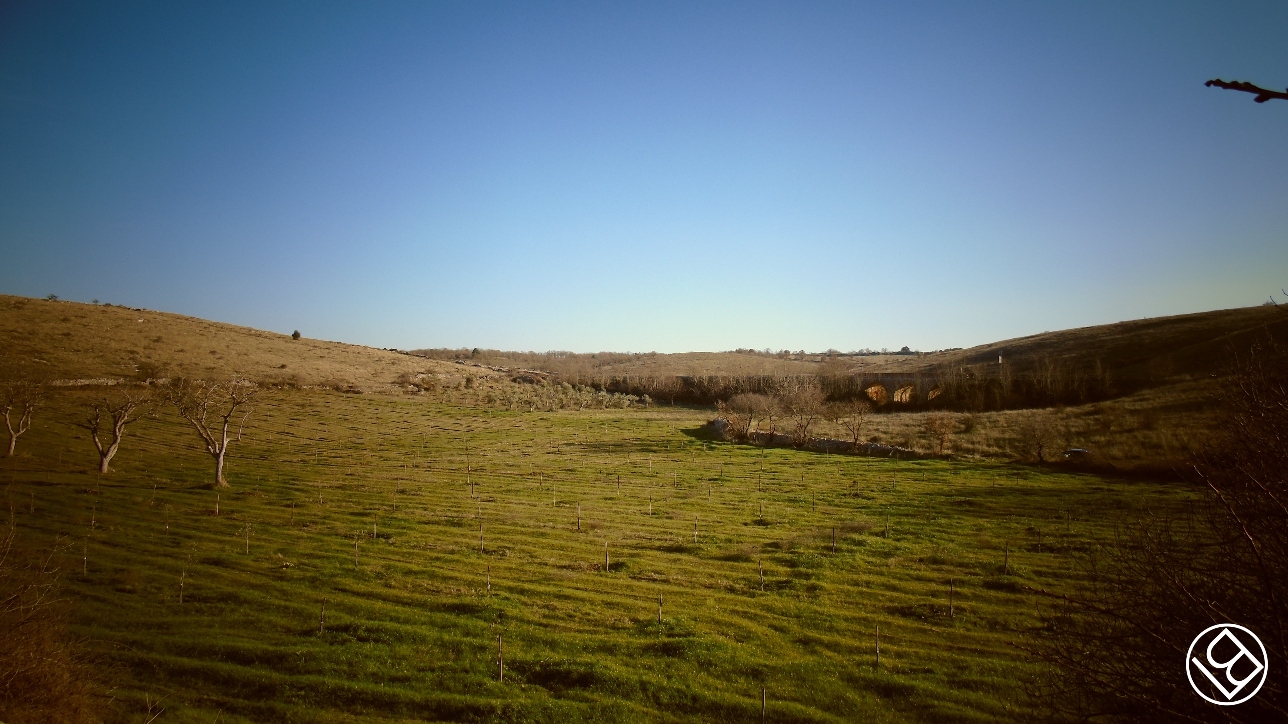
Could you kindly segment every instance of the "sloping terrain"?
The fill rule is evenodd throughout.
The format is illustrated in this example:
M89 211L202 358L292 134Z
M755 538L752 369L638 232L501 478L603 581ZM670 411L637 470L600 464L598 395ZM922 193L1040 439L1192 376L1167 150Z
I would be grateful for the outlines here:
M1232 353L1244 353L1258 335L1270 334L1281 340L1288 332L1288 309L1260 306L1138 320L1051 332L977 346L957 353L955 358L966 365L995 363L999 355L1011 360L1053 359L1089 365L1099 361L1119 379L1149 382L1178 377L1201 377L1223 373Z
M328 387L370 391L388 389L421 373L441 379L464 375L459 366L369 347L301 338L169 313L115 306L41 300L0 295L0 359L5 367L51 380L143 378L166 376L222 377L241 373L262 383Z

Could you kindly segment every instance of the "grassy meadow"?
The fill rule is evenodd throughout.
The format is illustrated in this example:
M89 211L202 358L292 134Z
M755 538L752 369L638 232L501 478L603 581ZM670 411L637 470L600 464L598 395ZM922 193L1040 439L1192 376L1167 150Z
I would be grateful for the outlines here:
M677 407L529 412L461 405L428 396L356 395L317 389L263 390L230 453L228 489L211 488L213 465L192 430L169 410L131 426L110 474L102 476L81 419L92 389L64 388L53 394L12 458L0 462L8 519L25 551L56 550L71 629L92 656L107 721L142 721L164 707L160 721L757 721L764 704L767 721L1027 721L1034 715L1021 684L1041 671L1020 649L1033 635L1044 600L1030 588L1064 591L1079 580L1075 561L1125 513L1184 505L1188 493L1178 484L1112 478L984 460L880 459L750 447L704 439L702 428L712 411Z

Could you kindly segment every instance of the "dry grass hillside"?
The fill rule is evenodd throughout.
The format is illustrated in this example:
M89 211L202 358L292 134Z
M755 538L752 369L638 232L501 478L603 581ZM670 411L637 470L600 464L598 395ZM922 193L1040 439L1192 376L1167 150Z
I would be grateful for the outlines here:
M304 338L296 340L286 335L157 311L0 295L0 354L6 367L51 380L119 379L167 376L222 377L239 373L263 383L381 392L413 382L452 385L466 374L459 365L409 356L398 352Z
M1222 374L1233 353L1247 350L1257 336L1268 333L1279 337L1288 332L1288 310L1270 305L1137 320L1044 333L979 346L957 352L953 361L965 364L988 364L1002 355L1009 359L1038 358L1091 363L1099 361L1120 379L1148 382Z

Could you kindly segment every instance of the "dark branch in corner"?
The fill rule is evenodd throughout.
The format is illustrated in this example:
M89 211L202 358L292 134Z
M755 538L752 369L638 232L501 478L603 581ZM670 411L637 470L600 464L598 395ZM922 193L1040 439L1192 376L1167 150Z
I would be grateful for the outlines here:
M1288 92L1275 91L1262 88L1247 82L1239 81L1228 82L1218 79L1206 81L1205 86L1210 87L1214 86L1220 88L1258 94L1253 100L1258 103L1263 103L1268 100L1273 99L1288 100Z

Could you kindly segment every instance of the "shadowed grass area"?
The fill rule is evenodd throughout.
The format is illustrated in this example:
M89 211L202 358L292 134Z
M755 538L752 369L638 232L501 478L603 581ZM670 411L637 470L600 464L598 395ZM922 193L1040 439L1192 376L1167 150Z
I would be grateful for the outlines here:
M1032 716L1017 684L1038 671L1016 648L1037 624L1039 599L1027 586L1059 591L1076 582L1072 559L1126 511L1183 505L1187 494L1178 486L983 463L885 460L729 445L687 435L707 414L682 408L526 413L453 407L418 399L297 390L264 392L231 452L228 489L211 490L212 465L192 433L169 415L131 427L112 474L98 476L92 446L78 427L80 392L60 392L0 472L19 534L46 546L62 538L61 565L76 632L86 637L114 690L113 717L133 719L158 697L177 721L354 721L359 719L501 721L749 721L759 716L764 686L769 721L1023 721ZM506 680L498 681L497 636L502 636ZM881 627L881 666L875 666L873 634Z

